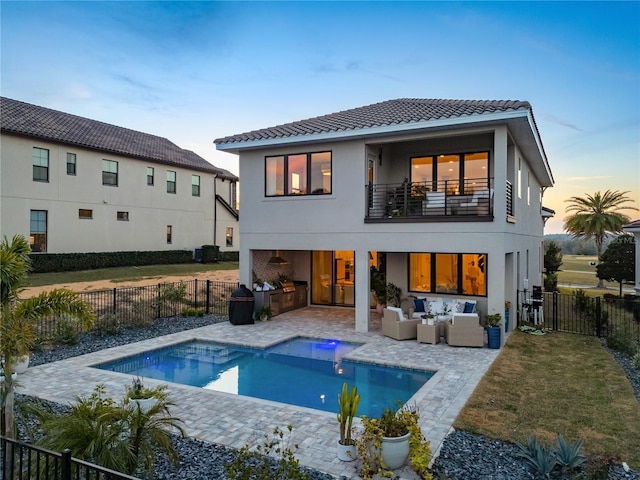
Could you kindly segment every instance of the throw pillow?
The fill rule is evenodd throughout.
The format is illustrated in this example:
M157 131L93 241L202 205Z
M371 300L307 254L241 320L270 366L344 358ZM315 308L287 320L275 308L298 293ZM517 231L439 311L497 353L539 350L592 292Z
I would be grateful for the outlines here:
M465 308L466 302L456 302L454 306L453 314L454 313L463 313Z
M440 315L444 314L444 303L442 302L437 302L433 301L435 302L430 302L429 307L430 311L436 315Z
M475 303L467 302L465 302L463 312L461 313L474 313L475 307Z
M425 312L425 298L414 298L414 312Z

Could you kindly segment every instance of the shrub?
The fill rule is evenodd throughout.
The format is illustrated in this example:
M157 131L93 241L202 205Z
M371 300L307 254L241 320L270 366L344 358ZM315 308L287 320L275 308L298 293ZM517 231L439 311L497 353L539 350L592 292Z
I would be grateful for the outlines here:
M96 329L100 332L105 333L111 335L115 335L119 333L121 329L122 325L122 320L119 314L113 313L109 313L100 317L96 324Z
M633 365L637 371L638 370L640 373L640 352L639 352L635 354L632 360Z
M536 437L528 437L526 446L519 443L515 443L519 449L519 456L526 459L534 468L539 473L547 478L556 466L557 462L555 452L553 448L542 444L538 444Z
M30 254L32 266L31 273L40 273L74 271L104 268L130 266L155 265L168 264L189 263L193 261L193 252L189 250L173 250L171 251L142 251L120 252L78 253L52 254L42 253Z
M189 307L184 309L183 308L182 313L181 313L183 317L202 317L205 313L200 309Z
M217 263L220 259L220 251L219 246L215 245L202 245L202 258L201 263Z
M70 345L76 344L79 342L80 332L80 327L77 319L69 315L58 316L55 322L55 327L54 340L59 343Z
M620 351L631 358L638 352L638 344L634 337L630 326L626 325L615 328L615 329L612 335L607 338L607 346L612 349Z
M271 437L265 433L262 443L257 445L254 450L248 445L242 446L234 460L225 465L225 470L230 480L308 480L309 476L300 470L299 463L289 445L289 439L284 439L285 433L277 426L273 431ZM287 428L290 437L292 428L290 424ZM298 450L298 445L294 444L294 450Z

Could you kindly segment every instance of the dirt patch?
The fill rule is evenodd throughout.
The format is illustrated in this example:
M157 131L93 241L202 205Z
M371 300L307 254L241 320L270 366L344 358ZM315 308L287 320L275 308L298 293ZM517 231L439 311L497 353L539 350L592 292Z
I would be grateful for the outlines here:
M160 283L169 283L194 280L193 279L235 283L239 281L239 270L220 270L218 271L202 272L179 276L156 276L129 281L121 281L105 280L59 284L25 288L21 293L21 298L29 298L43 292L47 292L57 288L65 288L77 292L83 292L117 288L117 287L140 286L156 285Z

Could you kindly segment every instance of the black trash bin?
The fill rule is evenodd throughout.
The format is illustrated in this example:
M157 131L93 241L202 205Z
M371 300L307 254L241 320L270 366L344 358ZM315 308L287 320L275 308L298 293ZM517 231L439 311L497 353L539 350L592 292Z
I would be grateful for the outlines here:
M231 324L238 325L253 324L254 322L253 317L255 302L254 294L242 283L240 287L232 292L229 304L229 320Z

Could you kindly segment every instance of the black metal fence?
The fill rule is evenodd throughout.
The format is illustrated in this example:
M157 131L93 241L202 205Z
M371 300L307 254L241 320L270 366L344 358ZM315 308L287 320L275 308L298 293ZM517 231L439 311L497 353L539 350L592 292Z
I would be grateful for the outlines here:
M112 288L114 289L78 293L80 298L93 306L96 317L94 328L112 333L123 327L138 326L148 326L157 318L169 317L191 313L190 317L197 313L228 316L228 302L233 291L239 287L238 283L195 280L144 286ZM43 319L38 325L38 338L42 341L64 337L67 330L80 331L73 319L62 318Z
M72 457L69 449L59 453L6 438L0 437L1 452L0 459L0 469L2 473L2 480L133 480L137 480L137 478L86 462Z
M518 315L519 323L538 323L551 330L606 338L621 330L628 336L640 340L640 300L633 295L628 295L623 298L599 297L588 297L583 290L577 290L571 294L565 294L557 292L544 292L538 302L526 292L518 292Z

